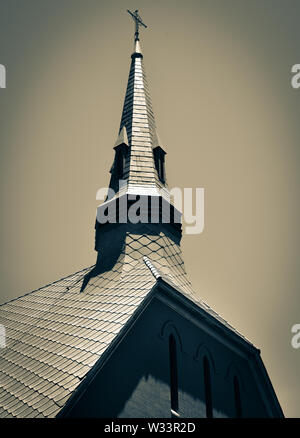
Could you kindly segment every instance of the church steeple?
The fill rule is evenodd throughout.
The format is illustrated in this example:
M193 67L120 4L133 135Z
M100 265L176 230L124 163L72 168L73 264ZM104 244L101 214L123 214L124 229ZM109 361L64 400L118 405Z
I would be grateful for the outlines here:
M145 266L145 256L150 263L155 260L155 267L169 277L171 281L191 293L191 286L185 272L184 265L181 255L180 243L182 235L181 226L181 214L172 204L166 181L165 162L165 153L158 135L143 62L143 56L139 39L139 26L143 23L135 10L135 14L129 13L134 17L136 24L134 50L131 56L131 64L119 130L114 148L115 156L111 171L110 190L106 199L97 209L95 249L98 253L96 266L88 275L83 284L82 291L90 278L104 272L112 271L119 266L125 281L129 274L135 268Z
M139 25L145 26L136 10L134 14L128 11L135 20L136 26L135 35L134 50L131 56L131 63L118 137L117 143L121 143L120 138L126 138L122 144L127 146L127 150L124 146L122 151L116 149L115 159L112 171L112 178L110 186L116 191L117 182L121 179L126 180L129 191L139 194L143 188L162 189L166 188L166 182L164 160L165 153L162 149L161 144L159 144L154 115L143 61L143 57L139 37ZM122 161L123 166L119 165ZM161 149L163 153L159 152Z

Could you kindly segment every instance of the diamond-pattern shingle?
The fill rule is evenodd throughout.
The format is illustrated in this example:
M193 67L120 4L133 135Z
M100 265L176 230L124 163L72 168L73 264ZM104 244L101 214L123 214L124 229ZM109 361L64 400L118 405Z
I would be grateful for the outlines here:
M59 281L53 283L0 306L0 322L6 327L7 347L0 351L1 407L0 416L33 417L41 415L47 417L55 416L84 377L101 356L139 306L156 282L155 278L143 260L144 254L156 256L156 262L162 272L190 294L190 285L185 274L179 246L166 237L162 232L149 237L147 227L137 234L133 232L134 227L126 234L126 242L113 269L91 278L83 292L81 287L85 277L94 267L85 269ZM176 254L180 255L178 260L170 258Z
M225 322L194 294L185 272L180 247L162 231L149 235L147 225L141 225L138 233L132 224L128 229L125 244L112 270L91 277L83 292L81 288L85 276L92 271L93 267L81 271L0 306L0 323L6 327L7 347L0 350L0 379L1 383L0 400L0 417L55 417L76 388L112 342L150 291L160 276L204 309Z

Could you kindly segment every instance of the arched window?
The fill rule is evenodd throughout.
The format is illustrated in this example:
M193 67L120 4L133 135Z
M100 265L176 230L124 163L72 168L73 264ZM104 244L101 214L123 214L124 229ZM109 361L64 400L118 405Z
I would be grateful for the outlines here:
M178 401L178 381L177 358L177 350L175 337L172 333L169 337L169 354L170 376L170 386L171 406L171 410L175 413L177 413L179 408Z
M205 392L206 412L206 417L208 418L212 418L213 416L212 398L211 381L210 365L208 360L206 356L203 359L203 365L204 385Z
M235 375L233 379L234 394L235 404L236 418L241 418L242 416L241 396L240 391L240 386L238 378Z

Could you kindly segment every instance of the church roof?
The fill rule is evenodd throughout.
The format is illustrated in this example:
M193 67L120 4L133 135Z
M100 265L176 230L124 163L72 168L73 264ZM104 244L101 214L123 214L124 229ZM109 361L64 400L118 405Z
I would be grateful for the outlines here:
M6 328L7 347L0 351L0 417L55 417L60 411L88 373L131 320L158 281L163 280L221 324L238 335L233 329L193 293L185 272L181 256L180 247L161 232L148 237L147 232L135 234L132 227L132 232L128 233L125 247L113 268L91 278L83 292L81 288L84 280L94 267L88 268L6 303L0 307L0 321ZM248 343L241 336L242 342Z
M129 269L129 263L122 266L121 262L116 264L114 269L90 281L84 292L80 292L82 281L90 269L86 269L46 286L5 304L0 307L0 321L6 328L6 347L0 351L0 417L55 417L85 376L91 369L121 330L156 281L144 263L139 263L128 276L125 271Z

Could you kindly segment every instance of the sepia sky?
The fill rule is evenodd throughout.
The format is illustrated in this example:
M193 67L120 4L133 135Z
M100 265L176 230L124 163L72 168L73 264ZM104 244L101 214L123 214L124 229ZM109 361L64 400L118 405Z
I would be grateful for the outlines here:
M94 228L97 204L96 191L108 185L114 145L118 132L133 46L133 23L125 9L138 9L148 28L142 31L141 40L146 71L159 135L167 152L166 166L169 187L203 187L205 191L205 229L201 235L185 235L182 242L186 267L194 288L201 298L259 348L273 385L286 416L300 416L300 385L299 381L300 351L291 347L291 326L300 322L300 246L299 237L300 91L291 87L291 66L300 62L300 0L165 0L161 1L41 0L0 0L0 62L7 68L7 89L0 89L0 200L1 204L0 255L1 303L93 264L97 258L94 249Z

